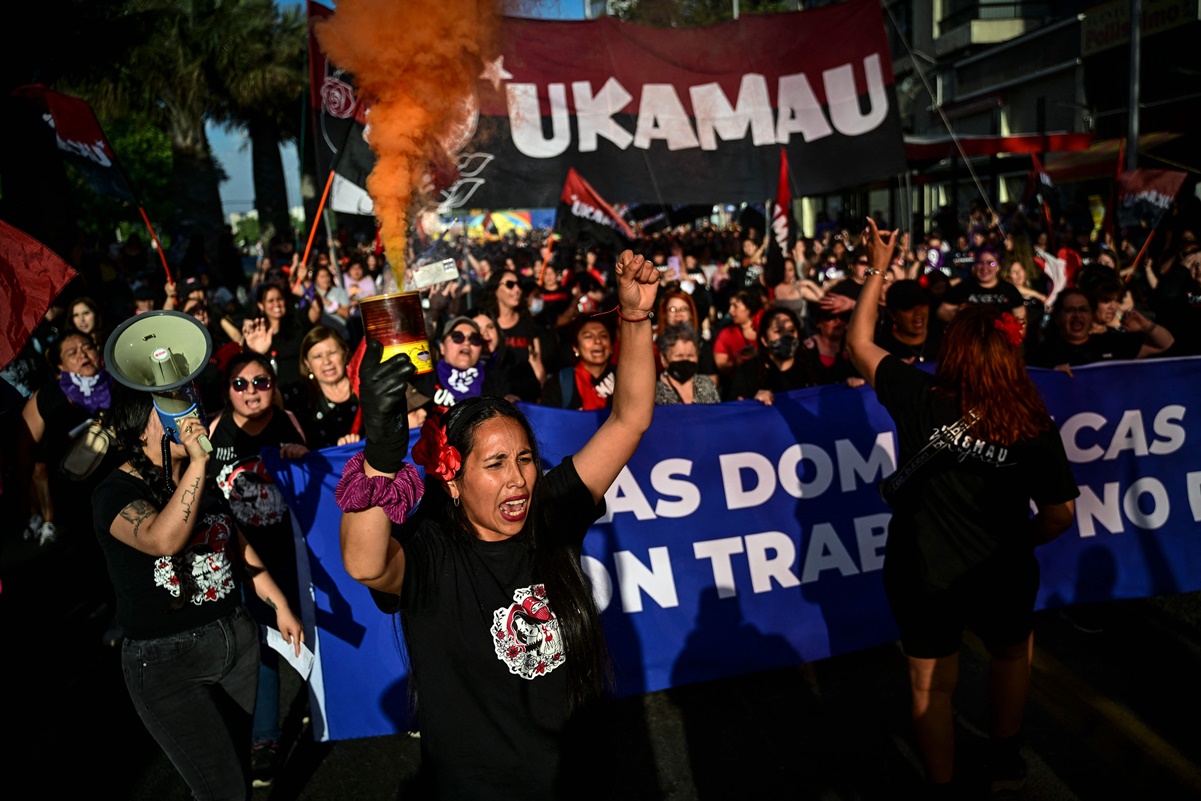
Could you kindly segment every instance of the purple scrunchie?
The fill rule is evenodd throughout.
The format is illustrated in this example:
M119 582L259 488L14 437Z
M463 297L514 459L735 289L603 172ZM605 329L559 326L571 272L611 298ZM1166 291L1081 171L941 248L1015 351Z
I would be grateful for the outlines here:
M402 524L410 511L423 496L424 486L415 467L408 463L403 464L395 478L390 479L384 476L367 476L363 471L364 455L361 451L354 455L347 463L335 490L336 502L343 512L358 512L377 506L383 509L388 518L395 524Z

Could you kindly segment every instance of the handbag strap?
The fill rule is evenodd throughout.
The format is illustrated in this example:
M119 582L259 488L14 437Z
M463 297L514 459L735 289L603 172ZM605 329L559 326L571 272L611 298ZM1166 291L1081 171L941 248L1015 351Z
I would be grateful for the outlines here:
M949 446L974 426L982 416L978 410L973 408L969 410L951 426L941 429L919 452L915 454L900 468L885 480L890 493L895 493L919 469L939 452Z

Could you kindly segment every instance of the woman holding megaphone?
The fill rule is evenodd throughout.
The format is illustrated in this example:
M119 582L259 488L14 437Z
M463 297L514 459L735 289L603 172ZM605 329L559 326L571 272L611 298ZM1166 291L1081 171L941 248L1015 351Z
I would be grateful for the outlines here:
M609 672L599 614L579 564L583 536L604 511L603 495L628 461L652 420L655 376L651 323L659 276L653 265L625 250L617 264L621 352L610 414L581 450L544 474L535 438L526 417L507 400L484 396L460 400L439 420L427 418L411 458L426 469L423 487L413 466L404 463L409 434L404 413L405 386L414 369L402 354L381 363L382 346L371 339L361 369L360 398L366 430L366 448L349 462L335 493L344 514L341 531L343 561L348 574L370 588L383 611L402 611L418 701L423 758L441 798L585 798L602 791L614 773L604 756L615 740L595 715Z
M299 653L304 637L302 626L256 552L240 533L222 494L206 487L205 475L210 455L199 442L206 430L198 418L180 418L178 444L165 434L150 393L115 387L111 421L130 459L100 483L93 497L95 528L117 593L117 621L123 627L122 663L127 689L146 728L165 751L197 799L249 798L251 781L248 760L259 665L259 629L242 603L241 582L248 580L256 596L274 609L279 632Z

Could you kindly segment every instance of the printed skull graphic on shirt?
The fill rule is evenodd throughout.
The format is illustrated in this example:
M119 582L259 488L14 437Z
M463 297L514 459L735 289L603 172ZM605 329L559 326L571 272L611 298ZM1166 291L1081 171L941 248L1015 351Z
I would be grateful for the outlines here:
M156 559L154 567L155 584L164 588L174 597L180 597L182 587L189 591L188 600L195 605L216 601L226 596L234 587L231 564L226 548L232 533L232 521L224 514L204 514L192 538L181 554L174 556L165 555ZM190 581L180 577L184 572L191 577Z
M242 525L261 528L281 522L287 513L287 506L279 489L273 482L260 457L254 456L224 466L217 478L217 484L229 501L236 520Z
M513 604L495 609L491 630L495 652L512 674L531 680L549 673L565 661L558 620L549 605L544 584L537 584L514 591Z

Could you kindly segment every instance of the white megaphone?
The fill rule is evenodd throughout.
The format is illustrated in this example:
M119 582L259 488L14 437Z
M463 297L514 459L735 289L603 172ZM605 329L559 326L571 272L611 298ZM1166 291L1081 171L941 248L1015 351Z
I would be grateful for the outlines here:
M179 444L179 419L195 417L207 425L199 394L193 382L209 362L213 349L212 340L208 330L191 316L176 311L156 310L141 313L121 324L108 338L105 348L106 369L120 383L132 389L152 393L154 406L165 431ZM207 453L213 449L207 437L202 435L199 442Z

